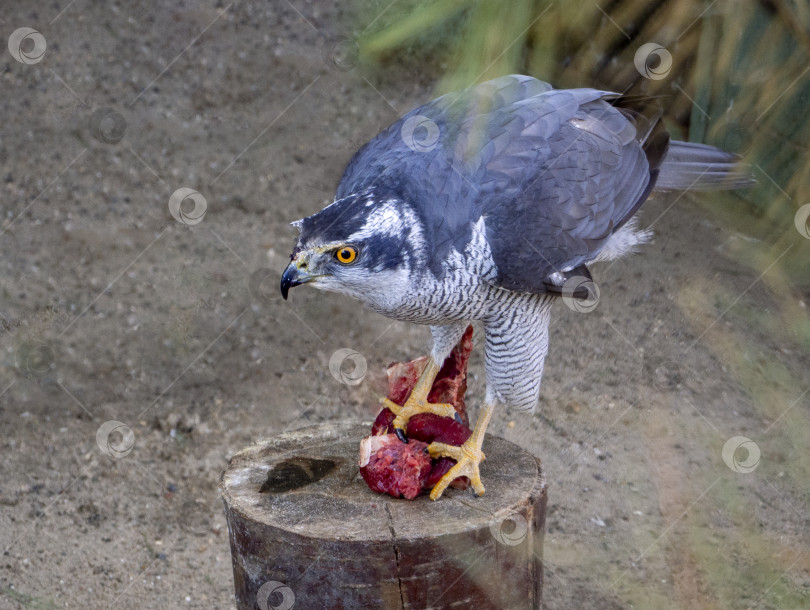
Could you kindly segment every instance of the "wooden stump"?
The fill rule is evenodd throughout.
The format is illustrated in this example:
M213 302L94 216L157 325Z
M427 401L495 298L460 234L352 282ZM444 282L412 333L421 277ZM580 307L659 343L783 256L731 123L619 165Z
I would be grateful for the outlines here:
M542 591L542 552L547 491L539 460L508 441L487 435L483 448L487 456L480 469L487 493L477 498L471 491L447 490L441 499L433 503L425 494L410 502L371 492L360 476L357 464L359 441L369 433L370 422L344 422L308 427L255 443L234 455L220 480L230 538L238 609L383 608L398 609L479 608L516 609L539 608Z

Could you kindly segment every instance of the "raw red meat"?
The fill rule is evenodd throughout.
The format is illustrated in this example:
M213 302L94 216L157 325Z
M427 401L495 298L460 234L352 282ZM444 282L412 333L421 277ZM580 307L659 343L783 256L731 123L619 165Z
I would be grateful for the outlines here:
M472 432L468 427L449 418L429 413L423 413L411 418L406 428L406 436L410 439L415 439L429 444L435 441L451 445L461 446L470 436ZM429 490L455 465L456 461L448 457L442 457L432 460L431 470L425 485L425 489ZM466 489L469 485L469 479L465 477L457 477L450 485L455 488Z
M430 413L422 413L410 418L406 428L406 436L426 443L439 442L459 446L465 442L471 435L471 430L466 426L450 418Z
M432 403L445 403L454 405L461 418L464 425L469 426L464 397L466 391L467 369L468 361L473 347L472 338L473 330L472 326L468 326L462 338L449 355L435 379L431 390L428 396L428 401ZM400 362L392 363L387 370L389 389L388 398L399 405L403 405L426 365L428 358L423 357L407 362Z
M431 468L424 486L424 490L431 490L441 479L456 463L454 459L447 457L442 457L432 460ZM455 478L450 484L450 487L462 490L468 489L470 482L468 477L464 476Z
M427 444L414 439L405 445L394 433L367 437L361 441L359 465L361 474L369 487L379 493L387 493L395 498L402 497L413 499L423 491L431 470L431 459L427 451Z
M374 437L381 434L394 433L393 421L395 417L394 413L385 406L380 412L372 425L371 433Z
M361 473L370 488L381 493L389 493L395 497L415 498L401 492L406 487L409 494L419 484L423 490L430 490L454 464L455 460L445 457L432 460L425 454L430 467L425 477L410 464L408 457L414 454L406 448L413 444L423 447L434 441L459 446L471 436L464 399L466 388L467 366L472 347L472 326L469 326L459 343L455 347L437 375L428 398L429 402L453 404L464 423L460 423L451 418L428 413L419 414L411 418L406 428L409 444L403 444L393 433L394 413L386 407L379 413L372 427L372 435L361 442ZM404 363L393 363L388 369L389 390L388 398L399 405L404 403L425 367L428 358L423 357ZM451 485L464 490L469 484L468 477L458 477ZM379 454L378 447L385 448L372 466L370 456ZM396 442L375 440L393 437ZM400 471L404 464L409 468L407 473ZM364 469L364 460L369 463Z

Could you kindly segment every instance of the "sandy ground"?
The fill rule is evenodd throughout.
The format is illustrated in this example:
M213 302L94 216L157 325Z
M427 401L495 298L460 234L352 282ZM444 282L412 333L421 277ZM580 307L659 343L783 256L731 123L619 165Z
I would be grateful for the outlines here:
M328 2L272 3L91 3L6 3L0 16L3 41L21 26L39 30L48 44L41 62L24 64L4 51L2 66L0 341L0 608L228 608L233 605L230 551L216 482L230 455L255 439L308 424L374 416L387 362L419 356L430 347L427 329L389 321L344 298L297 288L285 304L276 287L295 234L286 223L321 208L355 148L403 112L430 98L431 76L412 62L384 77L362 71L341 39L352 19ZM545 596L547 608L796 608L810 605L807 422L810 359L784 317L787 304L802 311L809 294L772 292L765 269L744 264L752 242L733 234L705 212L714 197L655 196L644 208L643 222L655 225L656 237L640 256L594 269L602 298L590 314L557 305L540 406L534 415L499 412L489 429L542 457L550 483ZM339 384L328 371L331 354L344 346L358 350L368 363L368 375L357 387ZM184 186L203 197L191 225L176 222L169 209L170 196ZM481 349L471 359L470 404L474 411L484 392ZM735 435L753 439L746 453L721 452Z

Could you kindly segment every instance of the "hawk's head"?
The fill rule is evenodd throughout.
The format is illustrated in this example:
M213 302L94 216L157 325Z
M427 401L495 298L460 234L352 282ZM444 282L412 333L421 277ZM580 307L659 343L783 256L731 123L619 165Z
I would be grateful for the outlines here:
M400 301L407 291L411 274L421 265L425 249L421 222L408 204L395 196L383 196L372 188L338 200L317 213L293 223L300 231L299 239L281 279L281 291L285 300L291 287L307 283L321 289L348 294L377 307L388 308Z

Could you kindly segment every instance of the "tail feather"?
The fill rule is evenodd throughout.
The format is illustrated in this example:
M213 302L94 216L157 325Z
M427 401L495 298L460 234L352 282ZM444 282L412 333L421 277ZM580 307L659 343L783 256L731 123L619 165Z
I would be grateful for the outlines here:
M666 156L660 166L660 171L654 189L655 191L678 190L725 190L749 187L756 183L745 165L740 164L740 158L737 154L728 153L712 146L696 143L671 140Z

